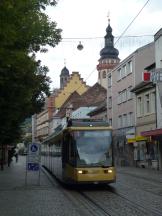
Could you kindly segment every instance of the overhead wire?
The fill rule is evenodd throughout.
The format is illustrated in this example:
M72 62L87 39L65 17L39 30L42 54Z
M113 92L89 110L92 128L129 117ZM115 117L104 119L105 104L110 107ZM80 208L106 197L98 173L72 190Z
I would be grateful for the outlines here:
M146 6L150 0L147 0L143 6L137 14L125 29L119 37L117 41L116 41L114 45L116 45L116 44L123 36L128 29L140 14L142 11ZM96 68L96 66L90 73L86 79L85 78L85 82L88 80L91 75L95 72ZM78 90L80 88L79 86Z

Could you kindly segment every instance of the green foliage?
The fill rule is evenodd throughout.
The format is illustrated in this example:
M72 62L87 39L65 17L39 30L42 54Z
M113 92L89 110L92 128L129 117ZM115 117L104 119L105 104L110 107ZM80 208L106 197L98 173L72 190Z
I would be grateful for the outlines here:
M47 6L56 5L56 1L48 0L15 0L17 1L9 0L1 0L0 5L0 77L0 142L4 144L8 144L15 141L20 135L20 129L19 125L29 116L40 111L45 101L45 97L49 95L50 78L47 75L49 69L45 66L41 66L41 62L35 60L35 53L39 51L45 52L46 50L45 46L48 45L54 47L58 44L61 39L61 30L57 28L56 22L51 22L48 17L44 12Z

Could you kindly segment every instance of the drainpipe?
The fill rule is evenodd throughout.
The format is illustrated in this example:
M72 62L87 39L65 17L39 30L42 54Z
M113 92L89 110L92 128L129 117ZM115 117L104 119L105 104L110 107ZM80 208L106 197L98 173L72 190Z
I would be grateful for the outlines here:
M3 152L3 144L1 144L1 170L4 170L3 161L4 163L3 159L4 161Z
M158 128L157 119L157 110L158 112L157 106L158 108L157 103L157 94L158 96L157 91L158 87L155 83L155 91L156 89L155 94L155 107L156 115L155 119L156 123L156 130ZM159 156L160 152L159 147L159 140L157 140L157 170L161 169L160 168L159 165L160 167Z

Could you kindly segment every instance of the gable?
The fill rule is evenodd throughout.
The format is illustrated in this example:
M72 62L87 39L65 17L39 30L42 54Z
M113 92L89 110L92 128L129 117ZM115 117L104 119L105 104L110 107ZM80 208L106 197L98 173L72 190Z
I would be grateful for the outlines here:
M60 108L63 104L68 98L72 93L76 91L79 95L81 95L85 92L87 91L88 87L81 77L80 78L80 74L77 72L73 72L70 77L63 89L62 88L56 97L55 100L55 108Z

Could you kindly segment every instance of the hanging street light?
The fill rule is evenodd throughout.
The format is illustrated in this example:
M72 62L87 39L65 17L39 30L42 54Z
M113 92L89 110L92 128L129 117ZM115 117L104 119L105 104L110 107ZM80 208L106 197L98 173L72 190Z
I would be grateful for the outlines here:
M77 47L77 49L81 51L84 47L83 46L81 43L81 41L80 41Z

